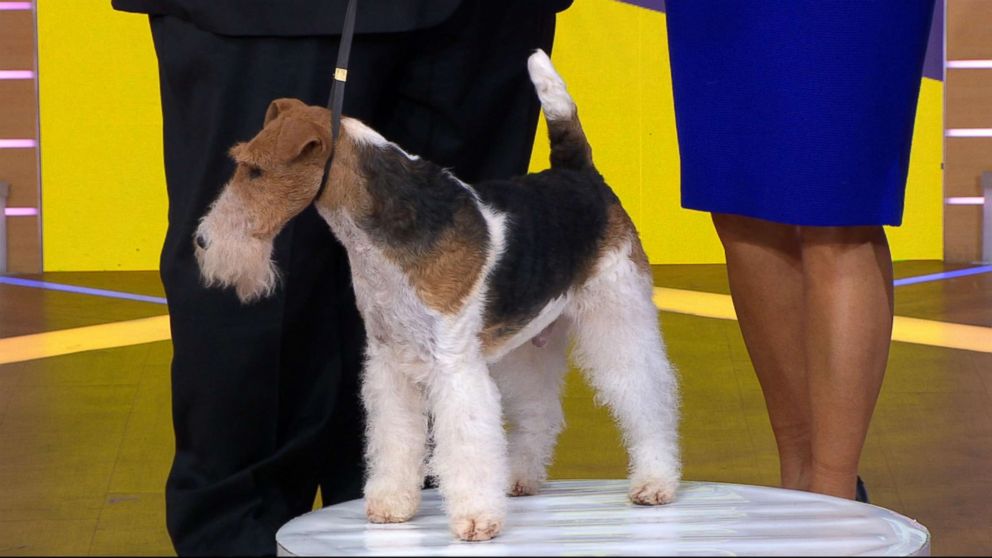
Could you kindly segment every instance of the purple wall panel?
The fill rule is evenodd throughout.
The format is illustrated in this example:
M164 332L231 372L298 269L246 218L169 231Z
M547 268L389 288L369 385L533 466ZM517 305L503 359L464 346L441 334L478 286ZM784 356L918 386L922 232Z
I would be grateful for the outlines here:
M637 5L645 8L654 10L659 11L664 11L665 7L665 0L621 0L627 3Z
M944 19L944 0L937 0L933 17L928 43L926 56L924 64L924 76L938 80L943 80L943 60L944 56L943 47Z

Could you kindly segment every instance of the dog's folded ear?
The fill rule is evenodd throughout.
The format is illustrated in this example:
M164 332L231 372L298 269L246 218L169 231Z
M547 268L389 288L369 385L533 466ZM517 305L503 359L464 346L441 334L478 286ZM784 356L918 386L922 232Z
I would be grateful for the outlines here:
M305 107L306 105L300 100L292 98L280 98L272 101L269 106L264 119L263 126L267 125L281 113L293 108Z
M276 143L275 156L280 162L290 162L307 155L317 152L322 152L325 142L319 127L311 121L299 118L289 118L281 123Z

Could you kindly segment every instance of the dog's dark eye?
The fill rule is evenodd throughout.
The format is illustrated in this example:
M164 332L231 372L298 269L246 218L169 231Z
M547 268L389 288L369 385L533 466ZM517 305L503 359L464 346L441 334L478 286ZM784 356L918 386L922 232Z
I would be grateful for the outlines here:
M263 174L260 168L256 166L248 166L249 174L249 178L254 179L258 178Z

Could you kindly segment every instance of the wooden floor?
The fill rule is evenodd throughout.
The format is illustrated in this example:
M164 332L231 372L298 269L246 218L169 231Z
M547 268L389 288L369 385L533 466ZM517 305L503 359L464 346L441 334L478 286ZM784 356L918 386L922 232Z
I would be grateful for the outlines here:
M172 452L168 369L171 351L168 340L0 365L0 555L107 555L170 554L172 550L164 526L163 486ZM892 349L888 373L860 468L875 503L919 520L932 531L934 555L992 555L992 353L895 342ZM662 312L662 325L671 357L681 373L684 409L682 430L686 479L775 485L777 478L776 454L761 394L735 321ZM0 339L165 314L164 305L0 284ZM558 478L615 478L624 476L625 460L617 432L604 409L593 406L591 394L575 373L570 374L565 399L568 426L562 436L551 476ZM896 288L897 315L992 328L992 272ZM156 273L53 273L31 279L162 297ZM657 286L715 293L727 293L724 266L664 266L654 269ZM940 262L897 263L897 278L946 271Z

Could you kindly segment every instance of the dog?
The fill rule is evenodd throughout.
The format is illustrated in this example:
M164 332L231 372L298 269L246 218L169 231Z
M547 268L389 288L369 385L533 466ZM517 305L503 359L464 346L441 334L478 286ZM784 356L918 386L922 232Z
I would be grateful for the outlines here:
M424 475L435 475L454 536L466 541L488 540L499 533L506 516L506 497L536 494L544 480L563 421L560 393L569 353L619 423L629 455L630 498L635 504L656 505L673 501L680 478L677 380L661 338L649 264L633 223L596 168L573 101L544 51L536 51L526 63L547 121L551 146L551 169L517 178L466 184L444 168L404 151L356 119L342 117L342 135L332 143L329 110L289 98L272 101L257 137L230 150L237 170L195 232L195 252L205 284L233 288L244 303L272 294L280 277L271 257L274 237L289 220L313 203L348 253L356 299L369 336L360 394L367 414L365 502L368 519L376 523L404 522L417 512ZM324 165L333 156L323 189ZM428 459L429 435L434 447Z

